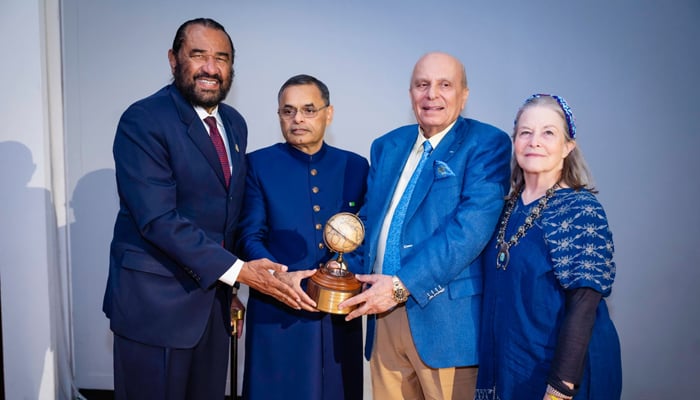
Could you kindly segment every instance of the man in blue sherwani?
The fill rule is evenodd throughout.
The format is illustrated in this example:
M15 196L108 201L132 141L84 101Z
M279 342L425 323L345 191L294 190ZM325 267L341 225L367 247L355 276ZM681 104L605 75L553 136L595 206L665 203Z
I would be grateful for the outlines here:
M511 142L506 133L490 125L460 116L469 95L465 70L461 62L446 53L430 53L423 56L414 67L409 90L413 108L418 124L401 127L375 140L372 145L366 202L360 214L366 221L367 230L364 247L364 259L367 275L358 275L357 279L371 286L362 293L341 303L340 307L360 305L345 318L350 319L369 314L365 352L370 362L374 398L383 400L428 398L451 399L473 399L478 367L477 351L482 287L479 255L494 231L508 187Z
M285 81L278 94L278 112L280 125L285 141L249 154L249 167L242 219L240 223L242 256L250 258L267 258L288 265L289 272L276 274L293 286L304 300L302 311L291 309L268 295L257 290L251 290L248 303L243 397L248 400L286 399L291 400L360 400L363 394L362 353L362 320L346 322L342 316L316 312L313 302L303 291L302 280L309 277L332 256L323 239L323 228L330 217L340 212L358 213L364 199L368 169L367 160L356 154L333 147L324 142L325 130L332 120L334 110L330 102L328 88L324 83L309 75L297 75ZM349 269L358 273L359 265L350 263Z
M116 399L183 400L224 398L230 333L231 285L238 281L265 292L297 308L301 299L292 288L269 272L282 272L287 268L269 260L242 261L231 252L236 240L234 233L240 214L246 170L245 157L247 129L244 119L236 110L222 103L230 88L233 75L234 48L230 37L218 22L202 18L185 22L178 30L168 55L174 82L147 98L134 103L122 115L117 129L113 150L120 204L111 245L109 275L103 306L114 335L114 383Z

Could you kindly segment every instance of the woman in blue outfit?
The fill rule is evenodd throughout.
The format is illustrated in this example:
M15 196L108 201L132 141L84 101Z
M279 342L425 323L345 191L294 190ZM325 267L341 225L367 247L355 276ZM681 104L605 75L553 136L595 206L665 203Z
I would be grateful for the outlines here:
M553 95L536 94L528 98L516 116L513 138L515 159L513 163L510 193L495 234L484 252L484 297L480 344L480 363L476 399L527 400L593 399L598 400L620 399L621 391L621 365L619 339L609 315L605 299L610 293L615 274L612 236L604 210L594 195L589 172L575 141L576 132L572 112L563 98Z

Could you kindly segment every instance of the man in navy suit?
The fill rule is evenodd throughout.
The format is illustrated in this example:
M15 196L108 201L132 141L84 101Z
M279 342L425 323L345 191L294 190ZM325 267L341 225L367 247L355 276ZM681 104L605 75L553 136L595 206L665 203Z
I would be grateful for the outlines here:
M230 88L233 76L234 46L223 26L213 20L201 18L185 22L178 30L168 57L173 76L173 84L130 106L120 118L113 149L120 202L111 248L109 276L103 306L114 335L114 382L116 399L223 399L225 390L230 330L231 287L237 280L270 295L298 310L300 298L293 289L274 276L275 272L286 271L286 267L266 259L245 262L232 254L236 239L234 233L239 217L245 184L247 129L244 119L236 110L222 103Z
M360 305L345 318L369 315L365 355L370 359L374 399L473 399L478 368L477 349L481 302L482 274L479 256L494 231L508 187L511 142L506 133L490 125L460 116L469 95L465 70L461 62L446 53L430 53L423 56L414 67L409 90L413 108L418 124L401 127L379 138L372 143L367 198L360 214L366 221L364 252L365 270L372 275L356 275L369 288L343 303L341 307Z

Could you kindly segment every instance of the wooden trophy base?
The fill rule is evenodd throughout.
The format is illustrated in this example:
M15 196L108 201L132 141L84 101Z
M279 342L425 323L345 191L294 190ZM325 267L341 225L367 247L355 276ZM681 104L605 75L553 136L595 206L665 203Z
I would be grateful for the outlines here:
M348 314L357 307L351 307L341 310L337 309L339 304L361 292L361 283L355 278L353 273L345 269L332 269L323 267L319 269L309 280L306 292L317 304L318 310L334 314Z

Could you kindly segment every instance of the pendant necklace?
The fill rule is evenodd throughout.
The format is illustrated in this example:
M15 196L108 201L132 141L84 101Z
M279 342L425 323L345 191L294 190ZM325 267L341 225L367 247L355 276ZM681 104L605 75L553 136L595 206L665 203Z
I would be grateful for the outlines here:
M537 205L532 209L530 213L526 218L524 224L522 224L506 243L505 238L505 233L509 219L522 192L522 188L519 192L513 194L508 201L502 218L497 236L497 241L496 246L498 250L496 262L496 268L506 270L510 258L509 249L513 246L515 246L518 242L532 226L543 210L559 185L557 184L548 189L543 197L539 200Z

